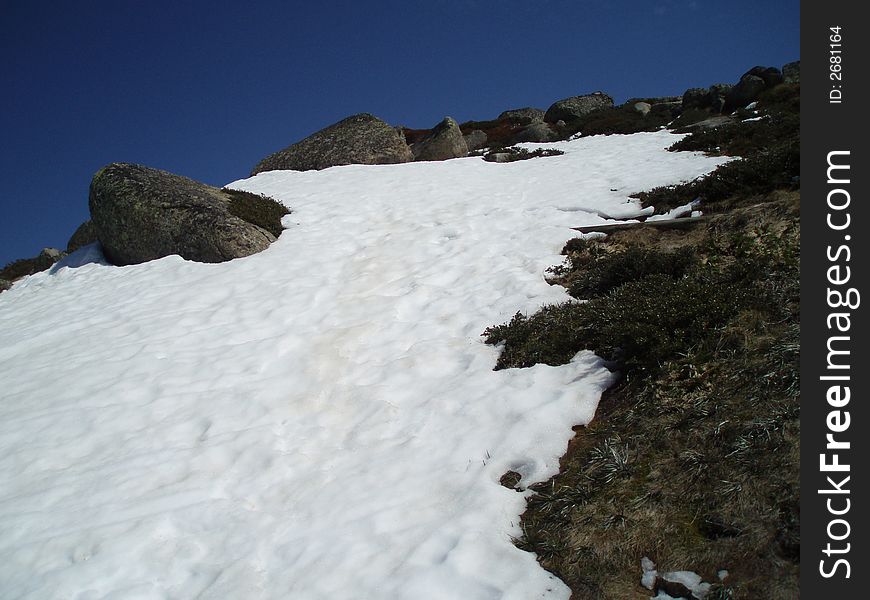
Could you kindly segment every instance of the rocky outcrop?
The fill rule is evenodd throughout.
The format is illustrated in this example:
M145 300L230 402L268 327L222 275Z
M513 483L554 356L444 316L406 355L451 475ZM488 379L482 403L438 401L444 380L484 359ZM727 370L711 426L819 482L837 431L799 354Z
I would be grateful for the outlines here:
M215 263L250 255L265 249L276 239L270 232L233 214L230 195L217 188L168 172L129 163L113 163L99 171L91 182L89 200L91 219L106 258L117 265L135 264L175 254L188 260Z
M766 87L764 80L760 77L753 75L745 75L740 81L731 91L726 100L726 108L732 110L745 106L756 100L760 94Z
M419 161L437 161L468 156L468 147L458 124L452 117L445 117L432 131L432 132L411 148L415 159Z
M525 108L513 109L504 111L498 116L498 120L506 120L517 121L526 124L539 123L544 121L545 111L537 108L529 107L523 107Z
M9 281L5 279L0 279L0 293L4 292L12 287L12 282Z
M733 86L729 84L718 83L706 88L690 88L683 94L682 101L682 110L695 109L708 109L716 113L721 112L726 102L726 98Z
M785 64L782 69L783 78L785 83L793 84L800 83L800 61L796 61Z
M613 106L613 99L608 95L599 91L590 94L571 97L557 101L549 107L545 114L544 121L550 123L554 123L560 120L567 122L577 119L593 111L603 108L608 108Z
M485 147L487 145L488 137L486 133L480 130L474 130L463 136L466 143L467 148L469 152Z
M682 99L682 108L685 110L696 108L706 108L708 105L708 88L689 88L684 93Z
M96 230L91 220L87 220L78 227L69 240L66 249L66 253L71 253L84 246L94 243L98 241Z
M744 74L736 85L727 93L723 110L732 111L745 106L758 99L759 95L765 90L777 86L785 80L778 68L757 66Z
M742 76L744 77L751 76L757 76L763 80L766 88L770 88L783 83L784 79L780 70L774 67L755 66Z
M340 165L357 164L388 164L409 162L413 160L413 156L402 135L394 128L371 114L363 113L347 118L315 133L299 142L292 145L261 160L252 171L251 175L266 171L277 170L318 170Z
M734 85L722 83L712 84L708 89L708 105L710 109L717 113L721 113L726 105L727 98L733 88Z

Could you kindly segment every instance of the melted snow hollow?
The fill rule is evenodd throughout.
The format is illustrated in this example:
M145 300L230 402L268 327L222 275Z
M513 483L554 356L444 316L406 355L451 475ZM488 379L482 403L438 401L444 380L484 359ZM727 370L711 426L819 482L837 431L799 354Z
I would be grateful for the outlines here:
M499 349L485 345L479 335L488 326L568 297L562 288L545 284L544 269L562 261L559 252L575 227L640 214L629 193L693 178L714 169L723 159L664 151L677 137L660 132L623 136L602 136L544 145L564 150L566 155L498 165L475 158L398 165L337 167L317 172L271 171L230 185L274 197L295 211L284 219L287 230L266 252L221 264L196 264L174 256L135 266L117 267L104 263L96 245L80 250L49 271L22 280L0 296L0 592L2 598L401 599L498 599L568 598L568 588L513 545L527 493L503 488L498 481L508 469L521 473L524 486L555 475L574 425L587 423L612 376L594 355L583 351L565 366L492 371Z

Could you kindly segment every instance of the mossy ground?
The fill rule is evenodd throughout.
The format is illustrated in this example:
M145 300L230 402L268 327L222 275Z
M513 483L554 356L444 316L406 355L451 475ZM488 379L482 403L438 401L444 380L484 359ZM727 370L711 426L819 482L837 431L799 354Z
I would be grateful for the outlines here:
M563 364L581 349L590 349L607 359L623 376L603 397L590 426L578 429L556 477L536 486L522 521L524 535L516 542L572 588L574 599L605 600L653 596L640 585L641 557L651 557L662 571L691 570L716 583L719 569L728 569L728 578L714 585L708 599L790 599L799 597L799 195L791 181L784 182L791 163L764 160L795 141L791 123L769 129L731 129L733 136L717 134L719 148L745 144L746 158L736 180L720 180L722 191L709 219L681 229L634 228L616 232L599 241L570 241L565 266L552 271L552 279L583 301L555 305L486 330L487 342L505 344L497 368L521 367L537 363ZM773 185L762 179L770 161L781 176ZM699 135L686 144L709 144Z

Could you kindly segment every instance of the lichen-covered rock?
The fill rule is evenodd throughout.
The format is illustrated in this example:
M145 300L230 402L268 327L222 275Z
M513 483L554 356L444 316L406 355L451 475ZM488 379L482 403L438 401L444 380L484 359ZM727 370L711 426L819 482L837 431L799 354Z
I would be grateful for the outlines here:
M558 140L560 136L557 132L553 130L549 124L541 122L539 123L534 123L524 128L514 135L510 143L511 144L526 142L549 142Z
M363 113L348 118L329 126L294 144L261 160L254 168L251 174L274 170L318 170L340 165L357 164L389 164L409 162L413 160L413 156L402 135L394 128L371 114Z
M568 122L579 118L595 110L611 107L613 106L613 99L608 95L602 92L598 91L591 94L576 96L560 100L549 107L545 114L544 121L550 123L554 123L560 120Z
M486 133L480 130L474 130L463 136L466 143L467 148L469 152L485 147L487 145L488 137Z
M467 156L468 152L468 147L458 124L452 117L445 117L432 131L432 132L411 148L415 159L419 161L436 161Z
M94 243L98 241L96 230L91 220L87 220L78 227L69 240L66 249L66 253L71 253L84 246Z
M40 253L38 258L43 259L46 261L51 261L52 265L55 261L56 262L65 256L64 252L56 248L48 247L42 249Z
M513 109L502 112L498 117L498 120L507 120L518 121L524 124L540 123L544 121L545 111L541 109L530 107L523 107L525 108Z
M106 258L117 265L136 264L175 254L192 261L215 263L250 255L265 249L276 239L271 233L236 216L230 211L230 195L217 188L164 171L128 163L113 163L100 170L91 181L89 200L91 219Z
M646 116L650 111L652 107L651 103L645 102L636 102L633 106L634 110L644 116Z
M785 64L782 69L782 73L785 83L795 84L796 83L800 83L800 61L796 61Z

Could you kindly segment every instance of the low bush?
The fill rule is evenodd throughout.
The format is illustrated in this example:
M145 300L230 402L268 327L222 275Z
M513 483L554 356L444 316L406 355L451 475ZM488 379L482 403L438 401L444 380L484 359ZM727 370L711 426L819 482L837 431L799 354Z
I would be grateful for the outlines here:
M799 115L791 114L766 114L761 120L736 123L732 125L698 131L677 142L669 148L673 151L700 151L717 155L740 156L749 156L755 153L770 151L789 140L797 139L799 135Z
M699 198L709 209L714 208L724 209L742 204L745 200L768 193L776 189L792 189L799 186L800 163L800 149L799 140L795 139L778 145L765 151L753 153L746 158L728 163L717 168L713 173L694 181L674 186L666 186L635 194L634 197L640 199L643 206L655 206L658 211L667 210L683 205ZM730 201L718 207L708 205L726 200Z
M228 188L221 189L229 198L229 209L231 213L247 222L258 226L268 231L277 238L281 235L283 228L281 221L282 217L291 213L285 206L273 199L261 194L255 194L250 192Z
M472 153L471 156L478 156L482 155L485 161L490 162L512 162L541 157L559 156L565 153L561 150L549 148L538 148L532 151L523 148L513 147L490 149L479 154Z
M605 254L591 250L599 246L593 243L587 252L569 252L570 269L575 272L568 289L570 294L576 298L589 299L599 297L624 284L651 275L664 275L674 280L682 278L697 261L693 251L687 248L670 252L666 252L655 249L632 246L621 252Z
M22 277L49 269L54 263L56 259L42 253L36 257L15 260L9 263L0 271L0 279L12 282Z

